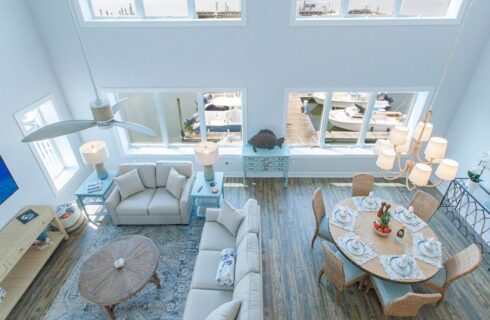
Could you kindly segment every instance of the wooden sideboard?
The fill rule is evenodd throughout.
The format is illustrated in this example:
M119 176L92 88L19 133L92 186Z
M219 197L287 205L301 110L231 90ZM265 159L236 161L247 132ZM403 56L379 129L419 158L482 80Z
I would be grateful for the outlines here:
M262 173L273 172L282 172L284 179L284 186L287 187L288 183L289 159L290 155L289 148L285 145L280 148L276 146L274 149L258 149L254 153L252 145L246 145L243 149L243 161L244 183L248 172L258 172Z
M18 219L14 218L0 231L0 286L7 290L3 303L0 304L0 319L5 319L11 311L47 261L63 239L68 239L68 236L62 225L58 219L52 207L48 206L28 206L21 210L18 215L31 208L38 216L26 224L22 224ZM42 251L32 244L42 232L51 223L57 231L48 232L48 236L53 243Z

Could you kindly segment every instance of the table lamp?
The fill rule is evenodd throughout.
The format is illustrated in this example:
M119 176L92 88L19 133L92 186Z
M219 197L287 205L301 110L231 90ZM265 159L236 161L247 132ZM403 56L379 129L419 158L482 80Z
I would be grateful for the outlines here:
M206 181L214 181L214 175L213 164L217 161L218 157L218 147L216 143L210 142L202 142L197 144L195 148L195 154L196 162L204 166L204 177Z
M91 141L82 145L79 149L81 155L85 163L90 165L94 165L98 178L102 180L108 178L108 173L105 167L104 162L108 157L108 155L105 142L101 141Z

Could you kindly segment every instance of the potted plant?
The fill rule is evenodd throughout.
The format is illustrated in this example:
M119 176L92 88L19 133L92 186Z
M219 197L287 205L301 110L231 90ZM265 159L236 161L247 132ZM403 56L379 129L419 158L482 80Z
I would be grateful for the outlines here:
M468 171L468 175L469 179L466 183L466 187L471 191L475 191L479 186L480 182L482 181L481 177L486 168L488 163L490 159L490 151L485 152L480 154L480 159L478 162L472 169Z

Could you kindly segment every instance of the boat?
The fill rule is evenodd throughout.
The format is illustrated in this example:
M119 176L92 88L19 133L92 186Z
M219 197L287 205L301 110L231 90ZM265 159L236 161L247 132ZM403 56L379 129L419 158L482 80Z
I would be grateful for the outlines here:
M205 96L204 99L206 103L205 110L205 114L206 128L207 132L241 132L242 128L241 113L241 97L225 97L221 96L212 98L214 97ZM197 112L190 118L185 120L185 126L191 126L193 131L197 133L201 130L199 115Z
M370 99L358 94L342 93L337 92L333 94L332 101L332 109L344 109L349 107L353 107L357 104L367 108L368 100ZM323 108L325 101L325 93L314 93L313 95L301 96L300 99L302 103L301 112L304 113L311 113L315 108L319 107Z
M364 109L358 105L338 110L332 110L329 115L329 120L330 124L336 127L350 131L361 131L364 120ZM378 111L373 111L369 126L368 131L382 132L391 130L394 126L402 124L404 117L403 113L392 111L386 111L382 109Z

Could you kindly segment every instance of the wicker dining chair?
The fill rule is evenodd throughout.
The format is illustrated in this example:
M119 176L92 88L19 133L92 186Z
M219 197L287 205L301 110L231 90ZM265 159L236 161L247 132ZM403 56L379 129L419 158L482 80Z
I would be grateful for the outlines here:
M333 244L323 241L322 246L325 256L324 264L318 276L318 282L320 282L324 274L326 274L330 281L334 284L337 289L336 298L336 303L339 304L342 293L344 289L359 282L359 289L361 289L364 283L369 278L368 274L354 265L341 253L335 248Z
M375 179L374 176L367 174L357 174L353 177L352 186L352 197L368 196L371 191L372 191Z
M476 244L472 244L449 259L444 263L444 265L434 277L422 283L425 286L433 290L439 292L442 296L436 305L440 305L444 299L446 291L453 282L477 269L480 265L481 261L481 252L479 248Z
M383 319L387 319L391 316L402 317L411 317L415 318L418 313L420 308L424 305L438 301L443 296L439 293L429 294L413 293L410 285L397 284L379 279L375 277L371 277L369 288L374 288L381 304L383 311Z
M311 243L311 247L313 248L314 243L317 237L319 237L328 241L333 242L332 234L330 233L328 217L326 214L326 211L321 189L319 188L314 191L312 199L312 206L315 218L316 225L314 234Z
M429 222L434 214L436 213L439 207L439 202L436 198L429 194L423 191L418 190L415 194L410 202L409 206L412 206L416 215L426 222Z

